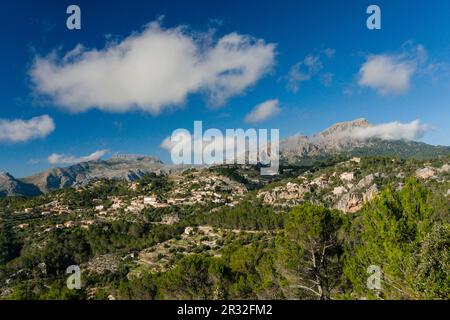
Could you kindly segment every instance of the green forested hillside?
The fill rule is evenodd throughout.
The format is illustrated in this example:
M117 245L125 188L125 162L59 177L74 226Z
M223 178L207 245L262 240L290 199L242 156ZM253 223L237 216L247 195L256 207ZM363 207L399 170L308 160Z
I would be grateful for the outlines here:
M363 158L328 164L322 163L275 181L256 181L251 168L246 171L242 168L192 170L175 176L147 176L135 183L101 180L79 189L67 189L32 198L10 198L1 200L0 265L0 295L2 299L450 299L450 211L448 157L426 162L391 158ZM361 205L349 213L338 209L343 197L351 202L354 195L374 185L378 187L371 198L361 197ZM71 265L80 265L82 286L80 290L69 290L66 285L66 268ZM367 284L374 270L380 270L380 288L370 288ZM144 204L151 194L152 205ZM333 196L339 198L336 206ZM336 196L336 190L344 193Z

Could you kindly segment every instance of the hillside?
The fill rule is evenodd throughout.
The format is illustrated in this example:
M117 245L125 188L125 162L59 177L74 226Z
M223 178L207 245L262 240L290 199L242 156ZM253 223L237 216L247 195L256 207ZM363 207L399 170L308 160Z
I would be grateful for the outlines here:
M427 161L386 157L355 157L299 167L283 167L281 175L275 180L260 176L257 166L216 166L208 168L194 168L171 174L148 174L136 180L100 179L26 199L8 198L0 200L0 244L2 248L0 261L0 298L50 298L61 297L83 299L214 299L283 299L376 298L405 299L450 297L448 282L448 248L450 213L450 156ZM384 291L372 292L365 287L367 264L380 264L396 286L383 281ZM82 290L69 291L59 284L65 281L64 267L72 264L80 265L85 283ZM326 267L316 275L308 252L307 256L298 255L308 249L317 259L322 259ZM313 283L317 277L335 280L319 287ZM399 272L399 260L406 263ZM312 290L301 290L307 283Z

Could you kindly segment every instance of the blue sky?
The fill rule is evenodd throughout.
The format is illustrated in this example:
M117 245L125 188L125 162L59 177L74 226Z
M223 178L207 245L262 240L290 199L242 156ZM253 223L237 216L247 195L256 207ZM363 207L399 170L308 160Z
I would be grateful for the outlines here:
M0 170L21 177L54 166L62 166L98 151L108 150L104 157L117 153L135 153L155 155L169 162L168 152L160 147L161 142L177 128L193 129L193 120L202 120L205 128L280 128L281 138L299 133L308 135L324 129L334 123L363 117L375 124L392 122L409 123L417 119L429 129L417 138L428 143L450 145L450 19L450 1L371 1L353 0L331 1L199 1L7 1L2 2L0 35L4 43L0 54ZM366 7L375 3L381 8L382 30L368 30L366 26ZM81 9L82 30L67 30L66 25L66 7L76 3ZM270 100L276 101L276 106L254 122L248 123L248 115L256 106ZM117 50L126 42L138 54L123 57ZM239 41L236 52L227 51L227 46L221 47L221 41ZM74 58L63 57L80 44L84 47L77 52L72 51ZM105 45L120 57L107 58ZM105 83L121 89L105 93ZM234 65L248 71L235 74ZM14 132L23 125L30 131ZM47 158L52 154L59 154L53 162ZM8 133L2 132L2 126L9 127Z

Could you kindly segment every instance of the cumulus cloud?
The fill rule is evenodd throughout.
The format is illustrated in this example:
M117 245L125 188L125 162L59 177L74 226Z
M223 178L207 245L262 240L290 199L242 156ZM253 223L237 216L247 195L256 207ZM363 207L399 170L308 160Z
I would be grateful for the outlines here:
M324 56L329 59L333 58L335 54L335 50L331 48L327 48L327 49L314 53L309 54L301 61L293 65L290 69L287 75L283 77L287 81L286 86L286 90L295 93L299 91L301 83L307 81L311 80L314 76L318 75L323 68L322 56ZM327 86L331 85L333 78L333 73L328 72L320 76L321 83Z
M165 108L182 105L190 93L205 93L211 105L222 105L228 98L242 93L270 71L275 61L275 45L253 37L236 33L230 33L215 41L209 35L189 33L184 27L163 29L157 21L146 26L142 32L133 34L121 41L109 43L102 49L87 49L80 45L63 56L54 53L46 57L36 57L29 73L37 93L51 98L55 104L74 112L79 112L94 108L115 112L123 112L134 108L157 114Z
M343 133L343 135L362 140L373 138L377 138L385 140L415 140L421 138L430 128L430 126L426 124L422 124L419 120L415 120L408 123L401 123L396 121L377 125L370 125L366 127L358 127L351 129L349 129Z
M76 157L71 155L59 154L55 153L51 154L48 158L48 162L52 164L71 164L83 162L92 161L98 160L108 152L108 150L98 150L87 156Z
M389 93L400 94L404 93L409 90L411 77L414 73L416 68L415 64L408 62L403 62L396 57L385 55L370 56L360 69L360 75L358 83L361 86L366 86L376 90L382 95L391 94Z
M41 138L45 137L55 130L55 125L53 119L47 115L41 115L43 116L34 117L28 120L24 120L18 119L14 120L0 119L0 141L7 142L24 142L32 139Z
M395 94L403 94L409 90L412 77L416 72L419 64L424 63L427 58L427 54L425 48L419 45L412 48L410 43L403 44L404 51L399 54L386 54L372 55L368 56L365 62L360 68L358 82L360 86L372 88L382 95Z
M274 100L269 100L255 106L251 112L246 115L245 120L248 123L255 123L263 121L269 118L278 114L281 110L278 99L272 99Z
M299 89L302 82L310 80L312 76L310 72L301 70L302 64L300 61L299 63L297 63L291 67L288 74L285 78L287 79L286 90L292 92L296 93Z

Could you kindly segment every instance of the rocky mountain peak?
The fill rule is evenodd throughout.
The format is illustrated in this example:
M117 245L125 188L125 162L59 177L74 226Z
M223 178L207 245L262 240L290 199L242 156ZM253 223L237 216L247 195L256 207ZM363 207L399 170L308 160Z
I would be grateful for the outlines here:
M40 194L40 191L35 186L24 183L16 179L10 174L6 172L0 172L0 196L20 196L25 195L29 196L36 195Z
M347 131L351 131L352 129L359 128L363 127L362 128L371 126L371 125L367 120L363 118L359 118L352 121L344 122L339 122L324 130L317 134L317 136L321 136L323 137L335 135L338 135Z
M327 156L331 154L344 153L350 153L357 156L366 155L379 155L422 158L432 157L440 154L445 155L449 153L450 148L429 145L422 143L413 141L397 140L384 140L380 138L362 138L356 134L362 129L373 127L365 118L360 118L352 121L337 123L326 129L318 133L311 136L293 136L280 141L280 147L281 157L288 162L296 162L300 158L306 157Z
M117 154L112 157L104 161L111 164L120 163L141 162L143 162L157 164L163 164L163 163L159 158L151 156L146 155L130 154Z
M0 172L0 179L5 179L9 178L10 179L14 177L7 172L1 171Z
M106 160L100 160L84 162L61 168L53 168L26 178L22 179L25 182L35 185L43 192L47 192L54 189L84 185L93 180L100 179L125 180L130 181L136 180L149 173L168 173L176 171L183 170L184 166L168 165L164 165L162 161L156 157L144 155L124 154L118 154Z

